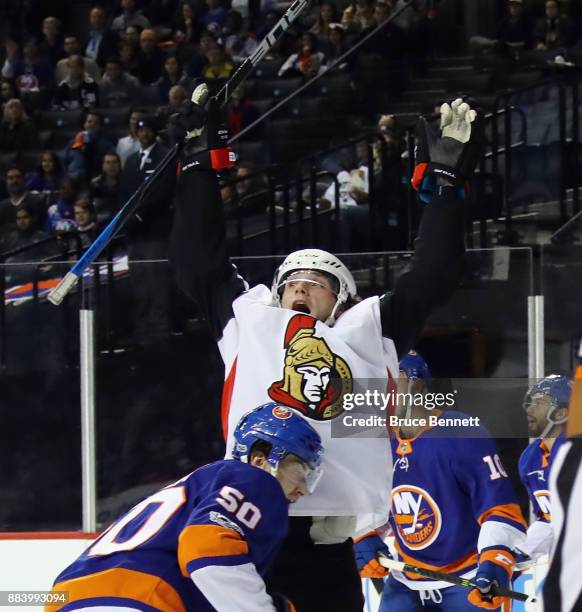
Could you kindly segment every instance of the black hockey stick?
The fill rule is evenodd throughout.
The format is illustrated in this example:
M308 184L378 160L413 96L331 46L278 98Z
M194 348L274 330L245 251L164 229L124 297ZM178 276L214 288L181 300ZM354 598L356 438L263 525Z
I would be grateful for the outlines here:
M93 264L97 258L125 224L129 218L136 213L145 195L163 172L175 161L182 144L178 143L171 148L158 165L155 171L136 191L123 206L99 235L82 256L48 295L48 300L55 305L59 305L89 266ZM254 68L280 38L309 3L309 0L295 0L278 22L260 43L251 56L244 61L220 90L216 97L222 106L227 103L235 89L250 75Z
M476 584L469 579L463 578L446 573L422 568L401 562L379 554L378 557L378 562L385 568L402 572L409 572L430 579L447 582L468 588L479 588ZM494 585L491 590L491 596L495 596L506 597L520 601L531 603L538 601L534 596L529 596L521 592L508 589Z

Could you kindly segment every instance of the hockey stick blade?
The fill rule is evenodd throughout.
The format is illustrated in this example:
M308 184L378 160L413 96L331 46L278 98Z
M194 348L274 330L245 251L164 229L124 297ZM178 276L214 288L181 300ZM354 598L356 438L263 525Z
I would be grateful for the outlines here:
M413 573L423 577L435 580L447 582L468 588L479 588L476 584L469 579L463 578L442 572L422 568L404 563L379 554L378 561L382 566L390 570ZM521 592L495 586L495 590L492 589L491 595L506 597L520 601L532 603L537 601L535 597Z
M129 199L82 256L49 294L48 299L52 304L57 306L61 304L63 300L89 266L93 264L106 247L125 224L128 218L135 214L141 203L142 198L149 186L156 181L169 164L174 161L178 153L179 145L175 145L164 157L151 176ZM226 104L234 91L251 73L255 67L309 4L309 0L295 0L285 13L261 42L250 57L246 59L230 78L217 95L222 107Z

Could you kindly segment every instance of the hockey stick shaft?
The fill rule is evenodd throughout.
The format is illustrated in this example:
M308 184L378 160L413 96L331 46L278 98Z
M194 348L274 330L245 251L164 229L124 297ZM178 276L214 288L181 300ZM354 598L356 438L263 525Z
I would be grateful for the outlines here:
M158 178L176 158L180 145L176 144L166 155L159 164L154 172L128 200L94 241L83 255L48 295L48 300L55 305L60 305L65 297L77 282L82 275L95 261L111 241L119 232L126 222L138 209L144 196ZM222 107L227 103L235 89L250 75L254 68L288 29L293 22L309 4L309 0L295 0L282 17L261 42L249 58L244 61L225 84L216 96Z
M422 568L391 559L383 555L378 555L378 562L384 567L388 569L403 572L409 572L430 579L447 582L468 588L479 588L476 584L469 579L456 576L443 572ZM515 591L501 587L495 586L495 590L490 594L496 596L505 597L526 602L536 602L535 598L519 591Z

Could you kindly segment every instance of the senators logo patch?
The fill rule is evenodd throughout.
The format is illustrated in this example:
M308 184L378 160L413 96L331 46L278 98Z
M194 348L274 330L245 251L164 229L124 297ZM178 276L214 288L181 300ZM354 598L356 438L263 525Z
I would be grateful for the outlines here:
M316 320L310 316L298 314L290 319L286 329L284 342L285 354L282 379L271 384L267 394L272 400L296 409L306 416L316 420L328 420L334 418L343 412L342 398L345 393L351 393L353 384L352 375L348 365L342 358L333 353L324 339L315 335Z
M435 541L439 534L442 526L442 519L440 509L434 500L424 489L410 485L402 485L392 489L391 502L391 513L394 518L400 539L405 546L412 550L421 550L428 547Z

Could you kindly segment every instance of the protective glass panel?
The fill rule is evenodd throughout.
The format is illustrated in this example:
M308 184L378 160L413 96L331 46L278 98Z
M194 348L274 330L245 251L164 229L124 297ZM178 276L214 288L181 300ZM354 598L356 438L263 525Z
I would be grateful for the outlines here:
M45 296L71 264L50 263L28 264L21 253L9 258L0 267L0 293L4 298L0 303L0 381L2 413L0 489L3 493L0 508L0 531L77 530L81 528L81 467L79 353L79 307L81 294L77 289L58 309L48 303Z
M541 291L544 297L545 317L545 374L555 373L571 375L576 365L576 357L582 332L582 325L580 317L582 298L582 214L578 214L554 233L541 248Z
M98 457L99 481L98 524L102 527L147 494L207 462L221 458L224 451L220 421L220 399L225 370L213 340L194 305L175 288L167 262L130 262L126 271L118 276L114 285L103 287L98 307L99 350L98 363ZM500 450L510 475L515 475L518 455L527 442L527 426L521 402L528 385L527 298L532 288L532 265L530 249L470 250L461 287L447 304L436 310L430 318L417 348L427 360L443 391L457 390L457 409L483 418L483 422L500 441ZM342 255L355 278L362 298L392 290L411 259L411 253ZM234 260L240 272L252 286L260 282L270 286L274 270L283 257L253 257ZM114 289L114 295L106 298L108 290Z

